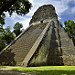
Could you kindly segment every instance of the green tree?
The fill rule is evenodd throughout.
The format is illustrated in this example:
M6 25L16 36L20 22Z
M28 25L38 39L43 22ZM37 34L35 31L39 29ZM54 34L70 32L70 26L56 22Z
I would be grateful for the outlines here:
M14 36L12 32L10 31L10 27L8 26L7 28L3 29L2 30L0 33L0 51L11 42L13 41L15 37Z
M11 42L12 42L13 39L14 41L15 36L14 38L13 32L10 31L10 27L8 26L9 27L5 28L4 32L3 36L4 35L2 39L5 40L7 45Z
M6 48L5 41L0 38L0 52L5 46Z
M0 29L0 51L6 46L5 43L4 39L3 41L2 39L4 30L1 24Z
M65 26L65 29L68 34L72 39L74 43L75 46L75 22L71 20L66 21L64 22Z
M32 5L31 4L28 0L0 0L0 23L3 24L4 24L4 20L5 16L4 12L7 12L8 11L11 16L13 12L15 12L19 15L23 15L22 14L24 15L29 12L29 8L30 9Z
M0 50L1 50L7 45L14 39L14 36L12 32L11 32L9 27L8 27L4 29L3 26L5 24L4 19L6 17L4 12L8 12L10 16L11 16L13 12L17 13L17 14L22 16L23 15L27 14L28 13L30 8L31 8L32 5L31 4L28 0L0 0Z
M20 23L18 22L14 25L13 29L14 28L13 32L16 34L17 37L22 31L21 28L24 26Z

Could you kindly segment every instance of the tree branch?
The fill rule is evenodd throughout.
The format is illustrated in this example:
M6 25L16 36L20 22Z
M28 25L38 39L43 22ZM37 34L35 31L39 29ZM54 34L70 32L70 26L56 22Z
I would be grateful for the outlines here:
M0 14L1 16L3 12L8 10L17 0L11 0L7 3L6 4L5 6L4 4L0 10Z

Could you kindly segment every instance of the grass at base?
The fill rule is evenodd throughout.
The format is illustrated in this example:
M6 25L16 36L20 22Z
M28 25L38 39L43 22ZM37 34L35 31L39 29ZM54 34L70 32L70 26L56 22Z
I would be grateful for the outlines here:
M75 75L75 66L47 66L33 67L15 67L7 66L8 69L10 67L15 70L19 70L23 72L33 72L39 75ZM3 69L5 67L4 65Z

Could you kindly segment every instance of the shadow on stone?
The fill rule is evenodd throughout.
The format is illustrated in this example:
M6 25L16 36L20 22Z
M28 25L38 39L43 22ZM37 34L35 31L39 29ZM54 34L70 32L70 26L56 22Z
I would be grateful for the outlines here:
M15 60L14 59L15 54L11 52L13 50L9 49L7 50L6 50L2 53L0 55L0 65L3 66L15 66L16 64Z
M61 56L63 55L61 47L60 35L59 34L59 29L55 27L54 23L52 23L52 26L51 24L47 31L43 38L43 39L40 44L38 48L30 60L28 64L28 66L51 66L60 65L64 65L63 62L63 60Z
M53 25L54 26L50 26L52 27L52 31L51 36L50 45L49 54L47 60L48 58L47 62L49 62L47 64L51 66L64 65L62 57L61 57L63 53L62 54L61 44L59 32L59 29L57 28ZM57 34L55 30L55 28L57 30Z

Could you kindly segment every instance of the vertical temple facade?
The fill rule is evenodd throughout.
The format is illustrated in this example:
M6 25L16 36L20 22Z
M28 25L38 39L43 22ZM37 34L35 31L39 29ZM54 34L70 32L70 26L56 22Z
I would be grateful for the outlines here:
M60 66L64 65L68 65L72 66L75 65L75 48L72 41L69 37L67 33L66 33L64 29L59 22L57 16L55 9L52 5L44 5L40 7L39 7L32 17L31 21L30 22L30 26L23 32L12 42L5 48L0 52L0 65L4 65L17 66L49 66L62 65Z

